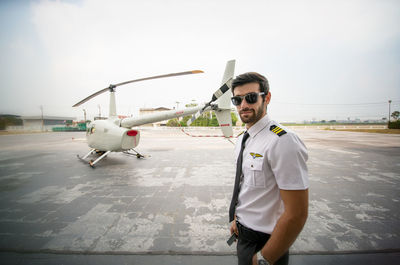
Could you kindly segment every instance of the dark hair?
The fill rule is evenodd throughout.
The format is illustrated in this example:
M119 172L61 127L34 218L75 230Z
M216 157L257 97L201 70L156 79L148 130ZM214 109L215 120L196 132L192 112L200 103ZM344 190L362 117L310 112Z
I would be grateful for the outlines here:
M265 97L268 93L269 89L269 84L267 78L260 74L255 72L248 72L237 76L232 82L232 94L234 91L235 87L243 85L250 83L257 83L259 84L260 92L265 92Z

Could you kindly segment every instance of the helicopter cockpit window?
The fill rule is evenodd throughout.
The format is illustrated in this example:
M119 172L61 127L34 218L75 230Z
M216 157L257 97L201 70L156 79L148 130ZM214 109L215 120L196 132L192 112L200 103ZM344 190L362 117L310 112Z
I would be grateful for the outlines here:
M94 126L92 127L88 127L87 130L87 135L92 134L96 131L95 130Z

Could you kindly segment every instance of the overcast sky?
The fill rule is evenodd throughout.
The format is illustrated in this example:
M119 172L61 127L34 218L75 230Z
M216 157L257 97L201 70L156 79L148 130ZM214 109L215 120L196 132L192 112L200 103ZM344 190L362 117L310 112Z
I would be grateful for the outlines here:
M102 115L108 115L108 92L77 108L72 108L73 104L110 84L155 75L198 69L203 70L203 74L149 81L122 86L117 89L117 113L124 115L137 115L139 107L176 107L178 101L180 107L192 101L206 102L220 85L226 61L236 59L236 74L251 71L258 71L269 79L272 96L269 113L274 119L282 122L287 121L369 118L381 119L388 116L388 99L392 100L392 110L400 110L400 19L400 1L381 0L287 1L180 0L84 1L4 1L0 2L0 36L1 62L0 77L1 83L0 112L23 115L40 115L40 105L46 115L83 117L83 109L87 110L89 117L97 114L100 108Z

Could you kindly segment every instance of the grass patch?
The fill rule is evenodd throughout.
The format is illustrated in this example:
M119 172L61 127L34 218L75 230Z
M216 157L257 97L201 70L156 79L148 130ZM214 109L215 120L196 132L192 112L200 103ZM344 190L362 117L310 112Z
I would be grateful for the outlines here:
M358 132L374 133L391 134L400 134L400 129L335 129L325 128L325 130L340 131Z

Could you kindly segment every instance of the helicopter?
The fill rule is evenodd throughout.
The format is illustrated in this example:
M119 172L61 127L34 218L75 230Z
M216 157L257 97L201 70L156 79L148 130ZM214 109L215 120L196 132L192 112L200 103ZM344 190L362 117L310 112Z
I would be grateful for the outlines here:
M105 92L109 91L110 95L109 106L109 115L107 119L103 120L96 120L92 122L87 126L86 137L90 151L82 157L76 156L83 162L88 163L92 167L112 152L123 152L130 155L134 155L138 158L142 158L145 156L133 149L138 146L140 139L140 131L133 127L155 122L186 116L192 115L191 119L187 121L188 126L200 116L205 111L214 110L220 127L225 138L231 138L233 134L231 114L231 87L235 66L235 60L231 60L226 63L225 70L220 88L213 94L211 100L207 103L194 107L177 110L164 111L161 113L155 113L119 119L117 115L115 95L117 87L131 83L155 79L202 73L204 71L198 70L188 71L154 76L137 79L115 84L111 84L107 87L96 92L75 104L71 107L77 107L97 96ZM85 161L89 156L96 153L100 155L96 160Z

